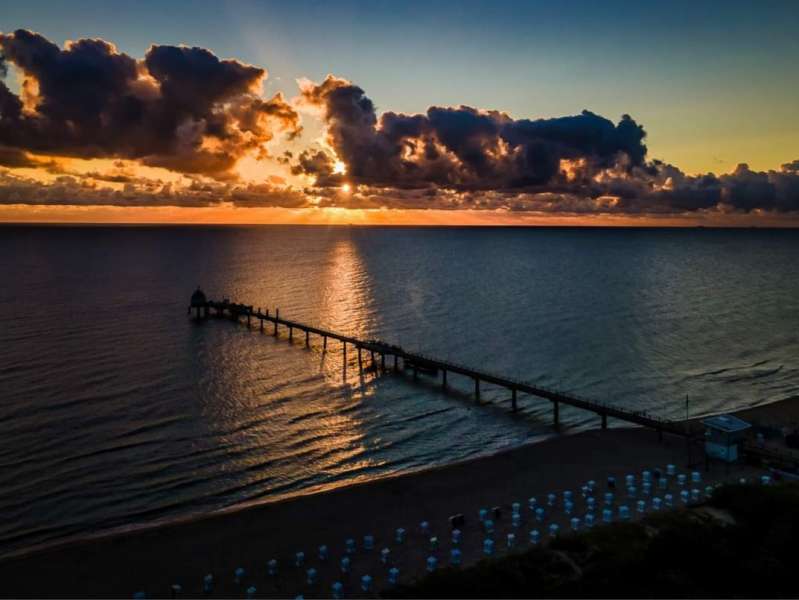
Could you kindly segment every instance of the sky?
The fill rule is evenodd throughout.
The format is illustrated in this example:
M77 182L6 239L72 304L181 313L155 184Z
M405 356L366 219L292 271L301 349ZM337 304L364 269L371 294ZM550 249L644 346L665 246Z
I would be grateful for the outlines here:
M459 224L741 224L794 226L799 208L799 6L794 2L269 2L5 2L0 9L0 64L5 75L0 98L0 221L455 223Z

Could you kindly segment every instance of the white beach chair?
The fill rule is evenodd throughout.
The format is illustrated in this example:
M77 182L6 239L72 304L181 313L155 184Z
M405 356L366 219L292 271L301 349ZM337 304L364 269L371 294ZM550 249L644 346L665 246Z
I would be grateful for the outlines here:
M462 533L460 529L454 529L451 534L451 542L453 546L458 546L460 543L462 535Z
M493 555L494 551L494 541L489 538L484 539L483 546L483 551L484 555L489 556Z
M487 519L483 522L485 533L488 535L493 535L494 531L494 524L493 520L489 519Z

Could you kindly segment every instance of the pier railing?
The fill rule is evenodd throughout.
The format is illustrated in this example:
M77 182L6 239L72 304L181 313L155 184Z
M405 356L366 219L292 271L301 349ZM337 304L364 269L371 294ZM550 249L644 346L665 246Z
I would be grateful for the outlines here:
M198 319L206 318L212 314L219 317L228 316L236 320L245 318L250 327L256 320L263 332L265 323L270 324L274 335L278 335L279 326L288 329L288 337L292 341L295 330L304 333L306 345L310 345L310 334L322 338L325 349L330 338L342 343L344 355L343 368L347 369L347 344L356 348L359 368L363 368L363 351L370 352L372 366L377 369L376 357L380 357L380 367L386 369L386 357L393 358L395 370L400 359L404 370L413 370L415 380L419 370L434 375L442 374L442 387L447 389L447 373L455 373L473 380L475 399L480 403L480 383L487 383L510 390L512 410L518 411L518 394L521 393L549 400L552 404L554 425L558 427L560 423L559 409L562 404L595 413L600 417L602 429L606 428L608 417L650 428L657 431L660 436L665 432L688 436L690 432L685 424L655 416L643 411L636 411L586 398L573 393L555 390L417 352L408 351L397 345L374 339L366 340L280 317L279 308L273 313L228 300L218 301L211 300L199 305L193 304L190 308Z

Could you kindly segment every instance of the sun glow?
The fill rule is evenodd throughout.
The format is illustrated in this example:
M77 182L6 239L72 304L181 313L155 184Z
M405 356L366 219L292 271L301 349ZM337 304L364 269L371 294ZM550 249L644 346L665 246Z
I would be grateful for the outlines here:
M333 174L342 174L342 175L346 173L346 165L343 161L337 160L336 160L333 167Z
M352 190L351 185L348 183L344 183L341 187L341 191L345 194L349 194Z

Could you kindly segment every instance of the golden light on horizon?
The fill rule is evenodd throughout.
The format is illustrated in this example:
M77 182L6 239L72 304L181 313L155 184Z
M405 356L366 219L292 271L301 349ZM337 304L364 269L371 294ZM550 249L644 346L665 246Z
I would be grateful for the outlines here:
M341 189L342 193L347 194L348 194L352 191L351 184L347 183L343 183L345 184L342 184Z

